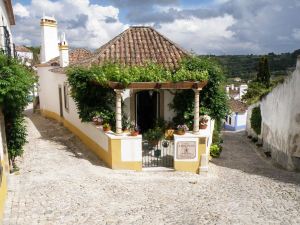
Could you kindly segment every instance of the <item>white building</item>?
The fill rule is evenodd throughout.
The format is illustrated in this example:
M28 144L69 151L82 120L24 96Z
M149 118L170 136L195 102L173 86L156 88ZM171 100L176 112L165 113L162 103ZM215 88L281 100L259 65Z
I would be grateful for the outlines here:
M11 31L11 26L15 24L15 20L13 12L12 4L11 0L0 0L0 51L1 51L8 55L13 56L14 56L14 48Z
M240 86L236 86L233 84L229 85L227 85L226 88L226 92L229 98L231 98L237 100L242 100L243 95L247 93L248 87L248 85L246 84L241 84Z
M28 66L31 66L32 65L33 57L33 52L29 49L24 46L15 46L15 50L17 58L22 61L22 63Z
M230 99L229 102L230 114L226 116L224 124L224 128L225 130L234 131L239 131L244 130L246 129L247 117L247 108L246 104L238 100L232 99Z
M82 123L77 112L76 104L70 96L65 69L68 65L78 65L86 67L93 65L101 65L104 61L117 62L126 65L143 65L150 61L157 61L166 68L171 69L178 67L181 59L185 57L188 53L150 27L131 27L101 47L93 54L83 49L70 50L64 34L61 36L59 45L57 41L57 23L55 19L44 16L41 20L42 37L41 64L37 66L39 79L39 88L40 110L43 115L60 121L74 133L110 167L114 169L122 169L141 170L143 166L142 155L142 136L140 135L134 137L122 132L121 118L116 117L116 133L112 132L106 133L100 128L91 123ZM158 88L152 90L138 89L120 89L114 88L116 93L116 116L121 115L121 109L125 112L131 123L138 125L142 130L146 130L154 126L156 119L161 118L167 121L172 119L174 113L170 110L169 105L173 98L172 92ZM213 121L210 120L207 128L199 131L199 127L195 126L198 130L175 138L174 142L170 146L177 146L177 143L191 143L191 147L194 152L187 157L176 154L176 147L172 156L172 164L175 170L188 171L192 172L207 171L210 145L212 141ZM195 105L199 104L200 88L195 91ZM199 110L195 110L195 114L199 114ZM194 117L199 121L199 115ZM123 98L124 106L120 103Z

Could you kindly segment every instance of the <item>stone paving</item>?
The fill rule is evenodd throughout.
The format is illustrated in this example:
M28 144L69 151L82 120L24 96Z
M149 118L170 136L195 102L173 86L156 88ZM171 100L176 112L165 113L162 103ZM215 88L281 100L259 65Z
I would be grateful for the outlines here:
M205 176L179 172L144 172L114 171L109 169L83 146L77 138L56 122L44 118L29 111L27 119L29 136L24 155L19 162L20 171L9 176L9 195L7 201L4 221L4 225L65 224L190 224L300 224L300 174L279 169L257 152L256 148L242 133L224 133L224 148L221 158L212 160L209 174Z

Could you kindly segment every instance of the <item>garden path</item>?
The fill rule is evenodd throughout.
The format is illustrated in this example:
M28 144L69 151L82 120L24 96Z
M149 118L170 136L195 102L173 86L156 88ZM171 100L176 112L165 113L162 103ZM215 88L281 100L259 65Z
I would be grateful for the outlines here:
M300 224L300 173L285 171L277 168L257 152L256 148L242 133L224 133L224 149L220 159L213 159L210 165L210 173L206 176L180 172L144 172L114 171L109 169L91 153L85 147L76 137L58 123L27 111L27 120L29 136L24 155L19 161L20 171L9 176L9 189L4 221L4 225L65 224L181 224Z

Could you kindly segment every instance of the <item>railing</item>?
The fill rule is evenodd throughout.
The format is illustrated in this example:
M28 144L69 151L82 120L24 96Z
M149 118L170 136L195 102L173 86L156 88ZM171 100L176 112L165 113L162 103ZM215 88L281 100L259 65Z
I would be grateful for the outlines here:
M142 157L143 167L164 167L173 168L174 166L174 141L172 140L163 140L156 144L152 144L147 141L143 141L142 144Z

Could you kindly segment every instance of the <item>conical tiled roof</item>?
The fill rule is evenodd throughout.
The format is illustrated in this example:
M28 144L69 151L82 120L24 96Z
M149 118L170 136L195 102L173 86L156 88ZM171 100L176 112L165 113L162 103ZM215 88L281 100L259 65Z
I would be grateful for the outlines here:
M148 62L152 62L160 64L166 68L172 70L178 68L180 61L189 54L184 50L168 39L151 27L137 26L129 28L95 51L92 57L81 61L77 64L86 66L97 65L107 62L117 62L121 64L130 66L135 65L143 65Z

